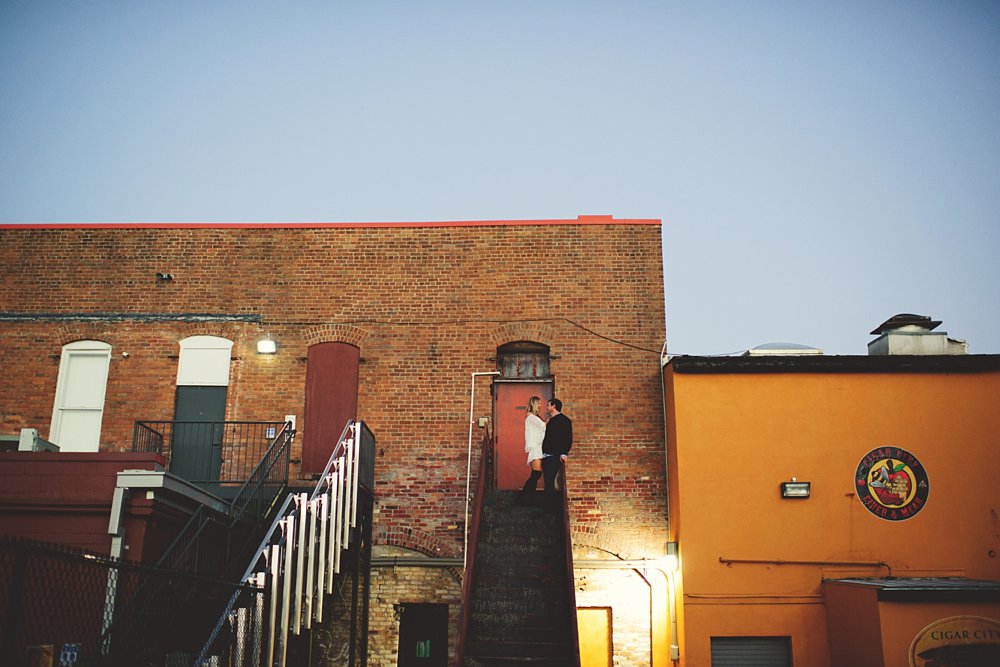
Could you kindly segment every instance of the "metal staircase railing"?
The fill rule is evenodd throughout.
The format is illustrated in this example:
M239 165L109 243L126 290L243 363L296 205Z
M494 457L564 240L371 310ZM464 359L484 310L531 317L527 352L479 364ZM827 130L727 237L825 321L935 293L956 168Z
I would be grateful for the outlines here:
M225 563L230 562L235 554L233 550L234 537L242 527L253 526L263 520L287 484L287 472L291 446L295 433L290 422L286 422L272 440L270 445L230 503L224 541L225 552L209 549L215 553L210 563L204 563L205 558L214 554L202 554L200 539L206 527L214 521L218 522L204 506L199 507L158 560L155 566L210 576L223 577Z
M371 514L374 486L374 437L363 422L351 421L347 424L313 492L296 494L287 497L240 579L241 585L233 594L193 663L197 667L227 664L246 666L259 665L286 667L290 638L323 622L325 598L335 592L344 553L359 541L370 546ZM354 664L356 625L358 618L352 621L350 664ZM357 576L352 605L357 606ZM367 637L367 613L361 620Z
M132 451L159 453L166 458L168 471L221 497L231 498L250 477L282 431L291 427L286 422L268 421L199 421L148 420L134 422Z
M576 607L574 571L572 548L572 538L570 530L570 521L566 469L566 462L562 461L559 468L558 479L561 507L567 579L566 582L567 586L566 591L569 613L570 629L570 639L572 646L572 653L573 667L580 667L581 663L580 657L578 623Z
M469 548L467 554L463 577L463 585L456 650L456 665L462 666L464 657L465 640L467 636L472 607L471 603L473 588L473 578L474 568L478 547L479 528L486 491L493 486L492 481L494 471L492 440L487 430L483 437L481 457L479 466L474 509L469 528Z
M240 552L234 549L233 543L237 536L254 535L253 525L261 522L287 483L287 470L290 448L295 433L290 422L284 424L236 497L230 504L228 516L218 517L204 505L199 507L160 556L154 567L159 569L221 579L228 579L227 564ZM150 578L117 605L113 618L109 619L101 638L102 646L109 647L113 636L121 636L147 616L154 615L163 598L177 594L167 589L176 584L167 578L156 579ZM222 535L218 529L208 530L213 524L225 531Z
M486 493L494 484L494 450L488 434L484 438L482 455L479 468L479 477L476 489L475 508L470 525L470 543L464 575L458 637L456 645L455 667L464 667L472 611L472 601L475 589L475 565L479 548L480 525ZM566 471L566 464L561 462L558 474L557 524L562 530L566 577L563 595L566 604L570 654L569 658L571 667L580 667L579 637L576 606L574 572Z

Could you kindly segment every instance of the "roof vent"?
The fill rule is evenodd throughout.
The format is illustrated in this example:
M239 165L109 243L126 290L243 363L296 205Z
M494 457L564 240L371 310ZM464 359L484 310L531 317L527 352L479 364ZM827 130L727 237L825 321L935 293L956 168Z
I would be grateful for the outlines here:
M893 316L874 329L870 334L879 336L868 343L868 355L960 355L969 353L966 341L949 338L946 332L933 332L942 322L926 316L905 313Z
M794 343L787 343L777 342L759 345L745 352L743 356L790 356L823 355L823 350L805 345Z

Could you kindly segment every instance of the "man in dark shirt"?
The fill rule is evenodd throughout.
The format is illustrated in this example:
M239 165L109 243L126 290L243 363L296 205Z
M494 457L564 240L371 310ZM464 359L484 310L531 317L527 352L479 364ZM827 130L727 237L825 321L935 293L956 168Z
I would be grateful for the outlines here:
M553 398L548 401L547 410L550 418L547 424L542 446L543 455L542 464L545 492L550 493L555 492L555 480L558 474L561 462L566 460L573 443L572 424L571 420L561 413L562 403L560 399Z

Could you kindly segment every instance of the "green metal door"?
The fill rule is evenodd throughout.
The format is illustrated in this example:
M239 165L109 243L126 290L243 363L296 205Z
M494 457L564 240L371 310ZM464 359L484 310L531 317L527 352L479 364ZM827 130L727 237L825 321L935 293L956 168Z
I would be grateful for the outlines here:
M227 391L227 386L177 386L176 393L174 424L170 447L170 471L188 481L205 483L219 481L222 459L221 450Z

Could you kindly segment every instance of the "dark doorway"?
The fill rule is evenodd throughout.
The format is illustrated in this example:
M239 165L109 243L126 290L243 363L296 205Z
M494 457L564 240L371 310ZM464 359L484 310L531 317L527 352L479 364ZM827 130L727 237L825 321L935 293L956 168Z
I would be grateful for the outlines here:
M416 603L403 603L400 624L398 659L397 666L402 667L447 667L448 651L448 604Z
M170 471L190 482L207 482L218 481L221 469L221 442L225 417L227 386L178 386L176 390L175 413L174 418L176 422L194 422L174 424L171 440Z
M307 473L322 473L342 431L348 420L355 419L357 413L360 349L353 345L337 342L315 344L308 349L307 358L302 470Z

